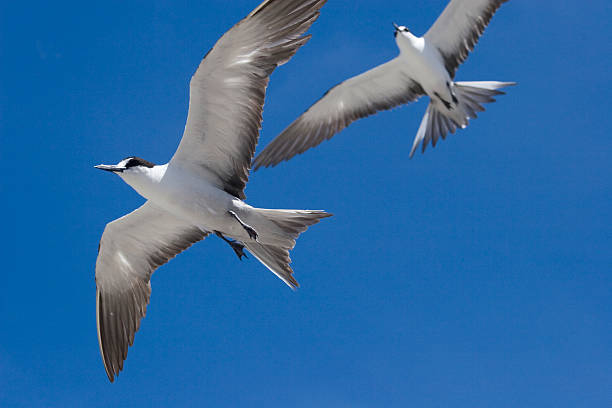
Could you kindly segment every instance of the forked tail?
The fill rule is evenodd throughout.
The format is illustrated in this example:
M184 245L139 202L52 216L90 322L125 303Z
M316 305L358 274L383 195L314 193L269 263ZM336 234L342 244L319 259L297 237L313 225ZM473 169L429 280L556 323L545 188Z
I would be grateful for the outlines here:
M448 133L454 133L457 128L463 128L467 127L469 120L477 118L477 112L481 112L486 109L481 104L495 102L494 96L505 94L498 89L516 84L513 82L482 81L478 82L455 82L455 93L458 100L457 104L450 110L436 100L432 99L423 118L414 141L410 154L412 158L420 142L422 147L422 152L425 152L427 145L431 142L434 148L440 137L444 140Z
M292 276L293 271L290 266L291 260L288 252L294 247L298 236L312 225L317 223L322 219L333 215L322 211L300 210L279 210L255 209L258 220L254 220L255 228L259 234L257 241L247 240L244 244L249 252L253 255L271 271L292 288L296 288L300 285Z

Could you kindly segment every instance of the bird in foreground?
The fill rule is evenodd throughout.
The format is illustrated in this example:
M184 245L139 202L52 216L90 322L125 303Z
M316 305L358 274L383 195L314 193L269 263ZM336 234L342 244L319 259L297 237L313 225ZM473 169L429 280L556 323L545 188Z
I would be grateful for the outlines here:
M454 133L457 128L465 128L470 118L477 118L477 112L485 111L481 104L495 101L494 96L504 94L498 89L515 84L511 82L484 81L478 82L454 82L457 67L468 57L493 15L505 0L451 0L441 15L423 37L416 37L407 27L394 24L396 42L400 52L396 58L366 72L345 81L331 89L269 144L255 159L254 168L275 166L329 139L356 120L393 107L415 101L425 95L429 96L430 102L417 133L410 154L411 158L421 142L423 153L430 142L435 146L440 137L444 139L449 132Z
M150 298L150 278L155 269L192 245L213 233L228 243L241 259L244 248L293 289L299 285L292 275L289 253L299 235L310 226L331 215L323 211L258 209L246 204L244 191L262 119L262 112L269 76L276 67L288 61L311 37L304 34L316 19L326 0L266 0L245 18L224 34L203 60L191 80L189 110L183 137L177 150L168 164L158 165L137 157L129 157L114 165L100 165L95 168L115 173L147 200L144 205L127 215L107 224L101 239L96 264L96 294L98 338L102 358L108 378L112 382L121 370Z

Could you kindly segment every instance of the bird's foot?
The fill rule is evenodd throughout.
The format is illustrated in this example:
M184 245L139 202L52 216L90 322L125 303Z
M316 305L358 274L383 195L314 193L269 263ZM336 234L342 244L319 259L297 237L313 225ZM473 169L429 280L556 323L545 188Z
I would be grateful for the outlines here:
M249 225L245 223L238 217L236 213L230 210L228 212L232 217L238 221L248 234L250 238L256 241L257 241L258 235L256 231Z
M232 242L228 242L228 243L241 261L243 257L248 259L248 257L245 253L244 251L245 245L237 241L230 241Z
M438 99L446 108L448 111L452 110L452 105L441 97L437 92L434 92L434 94Z
M223 234L218 231L215 231L215 234L220 238L230 245L230 246L234 251L240 260L242 260L242 256L243 257L248 259L248 257L244 252L245 245L235 240L227 239Z
M256 231L251 227L250 226L245 224L244 226L243 224L244 229L246 230L249 235L250 238L256 241L257 241L258 235Z

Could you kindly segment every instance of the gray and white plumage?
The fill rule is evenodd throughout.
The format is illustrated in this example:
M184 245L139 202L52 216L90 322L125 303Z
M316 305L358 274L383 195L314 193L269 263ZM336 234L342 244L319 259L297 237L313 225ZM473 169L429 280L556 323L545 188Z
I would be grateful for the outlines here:
M151 291L149 280L156 269L190 246L206 237L208 233L189 223L185 222L147 200L144 205L131 213L108 224L105 229L100 243L99 254L96 263L96 284L98 288L96 302L98 335L101 355L109 376L120 371L127 356L127 346L132 344L141 319L145 314ZM111 309L112 313L104 313Z
M435 146L439 138L466 126L469 119L476 117L476 112L483 110L481 103L494 101L490 96L502 94L498 89L513 84L501 82L478 82L467 92L468 83L463 83L463 88L453 81L457 68L467 57L495 12L506 0L451 0L437 20L423 37L415 37L407 28L396 26L396 39L400 52L399 56L388 62L347 80L332 88L270 143L255 159L254 168L274 166L329 139L356 120L418 99L426 95L432 99L431 114L426 116L417 135L410 156L421 142L424 151L429 141ZM446 103L457 104L455 112L450 112ZM485 90L476 90L477 85L485 85ZM474 98L470 97L475 93L479 94ZM455 97L461 100L455 103Z
M510 0L452 0L423 37L437 47L444 60L445 66L451 77L454 78L458 66L466 60L495 13L501 5Z
M147 307L151 293L150 278L155 269L212 232L239 247L244 247L288 285L293 288L298 285L292 274L289 253L299 235L310 226L331 215L322 211L296 210L271 210L254 208L244 202L244 191L261 124L264 99L269 76L276 67L286 62L309 38L305 33L318 16L326 0L266 0L222 37L202 61L191 81L189 111L183 137L177 150L168 164L157 165L136 157L129 157L114 165L100 165L95 167L117 174L147 200L145 204L131 213L108 224L101 238L96 265L96 295L98 338L104 367L111 383L120 371Z
M178 160L203 176L217 178L218 186L234 196L244 199L244 189L248 180L251 161L257 142L261 122L265 92L272 71L289 60L299 48L310 39L309 35L302 35L319 15L317 11L325 1L310 1L301 2L289 1L275 6L271 12L268 8L274 1L267 1L224 35L202 61L190 83L190 106L183 137L173 159ZM229 154L234 160L227 160Z

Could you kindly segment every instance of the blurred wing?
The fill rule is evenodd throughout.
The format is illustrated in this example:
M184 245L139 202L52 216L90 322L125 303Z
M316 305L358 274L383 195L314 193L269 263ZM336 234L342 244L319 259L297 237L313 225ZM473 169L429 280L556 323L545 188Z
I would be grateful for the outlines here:
M405 64L397 58L362 74L349 79L331 89L269 144L256 158L254 162L254 168L275 166L279 163L318 145L325 140L329 139L356 120L373 114L379 111L390 109L399 105L417 100L424 92L420 85L413 80L405 69Z
M509 0L452 0L425 35L425 39L437 47L444 59L446 68L451 77L455 76L456 69L468 56L478 41L492 17L500 6Z
M203 60L190 82L190 99L189 110L183 138L170 164L186 168L205 178L235 197L243 199L251 162L258 138L266 89L270 75L276 67L288 61L300 47L311 38L303 35L319 15L319 10L327 0L267 0L225 34L221 38Z
M132 345L141 320L145 315L151 291L149 280L156 268L164 264L194 243L204 238L208 233L183 221L147 202L135 211L108 224L105 229L101 239L96 264L96 284L97 326L99 343L101 354L108 378L112 382L114 378L123 368L123 362L127 356L128 347Z

